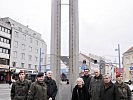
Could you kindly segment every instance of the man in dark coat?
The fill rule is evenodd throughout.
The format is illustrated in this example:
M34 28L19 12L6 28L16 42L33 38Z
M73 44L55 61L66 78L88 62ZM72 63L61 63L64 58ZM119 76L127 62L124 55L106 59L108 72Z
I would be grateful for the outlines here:
M83 78L84 84L86 87L88 91L90 83L92 77L89 72L91 71L87 68L85 69L84 70L84 75L80 78Z
M100 98L99 99L100 92L100 88L103 84L103 77L100 73L100 70L97 68L94 69L94 74L95 76L91 78L90 86L89 89L91 100L99 100Z
M28 92L28 95L27 100L48 100L47 97L47 87L45 83L44 82L44 74L41 72L39 72L37 76L37 80L31 84L31 86Z
M48 99L51 100L55 100L55 99L57 92L57 87L56 82L53 78L52 80L52 71L47 71L46 73L46 77L44 79L45 84L46 82L47 87L47 91Z
M115 84L111 82L111 78L110 75L106 74L105 76L104 74L104 84L105 85L101 86L100 93L100 100L120 100L119 93L118 94L118 89L115 85Z
M88 91L84 84L84 82L82 78L78 78L76 81L76 84L74 88L73 87L72 98L71 100L89 100L90 99L89 96Z
M15 82L13 82L11 89L11 100L27 100L28 91L30 87L31 83L32 82L26 79L25 78L25 72L24 71L20 71L19 74L19 79Z

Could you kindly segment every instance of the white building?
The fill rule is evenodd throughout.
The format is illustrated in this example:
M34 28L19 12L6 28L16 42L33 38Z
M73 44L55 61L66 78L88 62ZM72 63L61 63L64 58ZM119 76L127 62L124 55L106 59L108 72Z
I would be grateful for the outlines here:
M5 23L1 21L0 22L0 84L2 82L9 81L9 76L8 78L9 74L9 67L10 55L11 41L11 28L9 24L10 23Z
M30 70L35 70L44 72L45 67L46 63L46 58L47 46L43 39L41 38L41 34L40 34L35 31L31 29L26 26L22 25L22 24L15 21L10 18L6 17L8 18L2 18L0 19L6 23L9 23L11 27L11 45L10 60L10 64L11 69L13 68L23 70L21 69Z

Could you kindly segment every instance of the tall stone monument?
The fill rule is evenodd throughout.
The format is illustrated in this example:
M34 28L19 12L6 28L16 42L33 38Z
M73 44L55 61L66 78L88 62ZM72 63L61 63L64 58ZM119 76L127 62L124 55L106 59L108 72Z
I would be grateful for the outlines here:
M69 9L69 87L71 88L67 88L66 92L69 91L67 92L71 91L71 93L74 86L75 81L79 74L78 72L79 68L78 62L79 46L79 27L78 10L78 0L69 0L69 5L68 3ZM61 59L60 60L61 54L61 9L62 3L61 5L61 0L52 0L51 3L51 36L51 44L50 65L52 72L53 70L53 75L57 83L59 90L60 91L60 65ZM60 97L57 97L57 100L60 100ZM66 99L62 97L61 99L64 100L62 99L66 100ZM58 91L58 95L60 95L60 92L59 92ZM68 99L70 100L70 98Z

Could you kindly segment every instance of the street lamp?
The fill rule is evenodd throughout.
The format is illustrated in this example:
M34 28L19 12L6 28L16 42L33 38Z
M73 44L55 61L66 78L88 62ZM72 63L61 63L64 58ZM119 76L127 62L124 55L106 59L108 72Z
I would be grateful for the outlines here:
M39 58L40 56L39 61L39 67L38 71L41 72L41 54L42 52L40 47L40 52L39 56L40 54Z
M119 72L121 72L121 66L120 53L120 45L118 43L118 48L114 50L117 51L118 51L118 55L119 65Z

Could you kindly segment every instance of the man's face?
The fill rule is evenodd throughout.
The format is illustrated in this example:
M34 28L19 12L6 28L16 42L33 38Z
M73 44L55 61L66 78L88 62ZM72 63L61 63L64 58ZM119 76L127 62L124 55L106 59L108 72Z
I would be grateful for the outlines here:
M52 73L50 71L48 74L47 72L47 77L51 78L52 77Z
M19 79L22 80L26 79L25 78L25 73L20 73L19 75Z
M96 71L95 69L94 74L97 78L100 74L101 73L97 70Z
M89 70L84 70L84 75L89 75Z
M123 76L122 75L119 77L117 77L117 81L120 82L124 81L123 80Z
M37 77L37 79L39 82L43 82L44 78L44 76L39 76L41 77Z
M111 79L110 78L109 76L104 76L104 83L109 83Z

